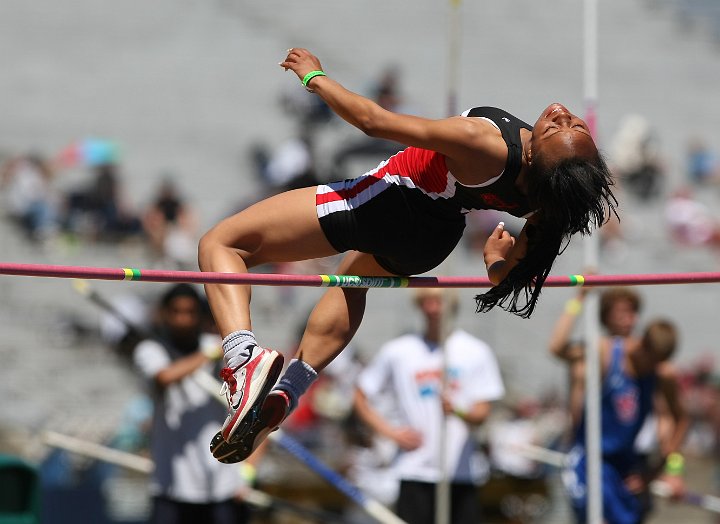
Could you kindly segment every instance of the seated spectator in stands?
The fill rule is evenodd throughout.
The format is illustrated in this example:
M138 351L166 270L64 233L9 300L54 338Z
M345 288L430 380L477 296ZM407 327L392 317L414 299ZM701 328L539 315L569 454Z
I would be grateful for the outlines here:
M148 238L154 258L164 263L168 263L182 269L189 269L195 266L197 250L196 248L197 238L196 218L189 205L182 196L175 182L170 178L165 178L160 184L156 193L142 217L143 228Z
M122 197L121 186L118 165L114 163L101 163L91 167L93 179L87 187L71 193L67 197L66 209L67 214L65 218L66 226L71 232L78 233L93 240L114 241L138 234L143 230L139 218L132 213Z
M315 165L313 147L313 137L311 131L303 129L295 136L289 138L281 143L274 151L270 152L267 147L260 145L254 146L251 153L258 178L263 186L263 194L266 196L294 189L315 185L319 183Z
M347 178L346 169L346 163L356 158L374 158L383 159L405 149L405 145L384 139L363 136L358 139L351 141L336 152L332 160L333 179ZM404 105L404 99L400 87L400 71L397 67L389 66L381 74L371 87L369 97L384 109L397 113L412 113Z
M664 217L672 240L682 245L692 247L705 247L720 248L720 221L714 216L709 207L696 200L690 188L684 187L676 190L668 199L665 205Z
M717 154L713 153L702 139L698 138L694 138L689 141L687 148L687 175L690 183L698 185L720 182L720 159Z
M659 196L664 182L664 170L655 134L646 119L638 115L629 115L621 122L620 127L611 144L610 153L613 171L627 190L642 200L650 200Z
M59 197L53 185L54 172L48 161L36 153L12 158L3 164L0 168L0 189L4 194L4 207L11 218L19 224L31 240L43 240L49 238L58 230L59 220Z

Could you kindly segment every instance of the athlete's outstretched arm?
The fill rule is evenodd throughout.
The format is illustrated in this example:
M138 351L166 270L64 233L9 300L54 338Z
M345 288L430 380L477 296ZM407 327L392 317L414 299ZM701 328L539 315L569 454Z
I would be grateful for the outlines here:
M496 142L490 138L495 134L490 125L479 119L456 117L436 120L414 116L394 113L386 110L371 100L347 89L334 80L326 76L316 76L308 83L308 87L325 101L336 114L368 135L439 152L451 158L459 160L470 157L477 162L490 161L501 161L500 170L504 165L507 148L494 149ZM319 60L307 50L299 48L290 49L286 59L278 65L288 70L292 70L301 80L312 71L323 69ZM481 157L487 155L487 160Z

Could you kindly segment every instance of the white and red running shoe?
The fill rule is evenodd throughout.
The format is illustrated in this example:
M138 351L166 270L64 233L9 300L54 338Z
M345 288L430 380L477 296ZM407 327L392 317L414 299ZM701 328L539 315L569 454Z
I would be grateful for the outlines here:
M252 409L244 419L240 421L240 428L229 441L224 438L222 432L218 432L212 440L210 447L213 456L219 461L225 463L235 463L245 460L265 439L272 432L276 430L289 413L290 409L290 400L287 394L281 390L273 390L267 396L261 406Z
M220 394L225 394L230 411L224 423L220 432L224 441L230 441L236 432L241 421L255 408L261 406L266 397L276 382L282 370L284 357L276 351L255 346L248 360L242 365L235 368L222 368L220 377L225 381Z

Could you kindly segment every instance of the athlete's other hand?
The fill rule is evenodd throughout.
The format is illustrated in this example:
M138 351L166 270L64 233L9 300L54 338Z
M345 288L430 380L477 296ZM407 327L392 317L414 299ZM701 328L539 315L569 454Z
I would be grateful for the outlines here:
M286 70L292 70L298 77L302 81L305 76L309 73L316 70L323 70L320 62L317 57L316 57L306 49L300 48L292 48L288 50L286 59L278 64Z
M515 244L515 238L508 232L504 230L504 223L500 222L490 235L485 244L484 249L484 257L487 264L492 266L492 263L500 259L505 260L509 252Z
M485 244L484 249L484 259L490 280L496 285L502 280L507 272L505 268L508 255L515 244L515 238L508 232L504 230L504 223L500 222L490 235Z

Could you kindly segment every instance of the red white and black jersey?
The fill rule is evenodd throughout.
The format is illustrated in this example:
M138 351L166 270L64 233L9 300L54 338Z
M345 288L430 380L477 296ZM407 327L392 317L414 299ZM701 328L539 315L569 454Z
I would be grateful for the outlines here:
M465 222L463 216L471 210L490 209L504 211L519 217L527 217L532 211L526 197L516 189L515 182L521 168L521 151L520 128L532 130L531 126L502 110L490 107L478 107L465 112L463 116L484 118L499 129L508 147L508 155L505 168L501 174L483 184L471 186L461 184L447 168L444 155L434 151L411 147L399 152L358 178L318 186L316 197L317 212L322 228L331 244L340 252L352 249L374 254L381 265L392 272L400 274L417 274L434 268L446 258L460 239Z

